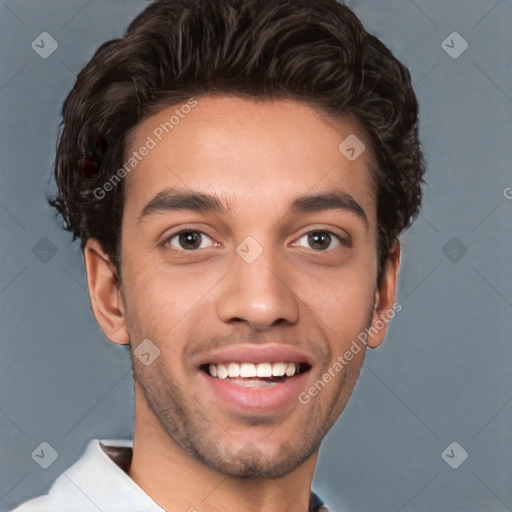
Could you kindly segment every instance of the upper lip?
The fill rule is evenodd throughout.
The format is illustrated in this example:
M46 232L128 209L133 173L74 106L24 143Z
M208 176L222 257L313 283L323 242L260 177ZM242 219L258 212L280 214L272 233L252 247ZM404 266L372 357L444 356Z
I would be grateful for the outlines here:
M235 362L261 363L266 362L274 363L279 362L286 362L305 363L312 367L312 358L307 354L294 347L285 345L258 345L258 346L242 344L238 344L211 352L201 360L200 365L209 364L215 364Z

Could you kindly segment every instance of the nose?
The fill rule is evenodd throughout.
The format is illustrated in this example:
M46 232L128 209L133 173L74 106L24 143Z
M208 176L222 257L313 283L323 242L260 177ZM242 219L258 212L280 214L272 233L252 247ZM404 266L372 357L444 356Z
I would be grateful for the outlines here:
M284 270L282 265L278 266L276 260L266 250L252 263L247 262L236 254L234 258L233 267L219 285L220 294L216 303L218 317L225 323L244 322L250 325L255 331L263 331L279 325L290 325L298 322L299 310L299 298L291 288L287 278L289 273Z

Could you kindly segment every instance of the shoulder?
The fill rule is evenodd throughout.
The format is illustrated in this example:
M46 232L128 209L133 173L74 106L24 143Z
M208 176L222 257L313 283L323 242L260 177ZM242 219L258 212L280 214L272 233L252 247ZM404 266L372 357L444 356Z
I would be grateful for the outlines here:
M92 439L88 443L79 460L65 470L54 482L47 494L27 500L9 512L66 512L79 510L81 512L99 512L99 502L111 504L113 500L115 504L120 479L129 478L101 448L99 439ZM118 444L128 446L130 441L119 441ZM108 483L113 484L107 489Z
M24 502L9 512L68 512L71 510L80 510L80 512L98 512L98 508L94 504L81 490L72 480L69 475L73 474L72 470L76 464L69 468L56 479L48 493L42 496L36 497Z
M47 495L41 496L25 502L11 512L96 512L100 511L111 512L166 512L133 481L126 471L133 452L133 439L92 439L88 444L80 459L60 475L55 481Z

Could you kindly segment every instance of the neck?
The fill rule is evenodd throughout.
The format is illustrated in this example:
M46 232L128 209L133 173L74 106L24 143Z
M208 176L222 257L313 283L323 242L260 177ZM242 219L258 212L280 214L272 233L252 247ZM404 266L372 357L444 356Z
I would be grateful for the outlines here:
M145 401L140 397L136 385L135 396L135 421L133 451L133 456L128 474L152 499L167 511L181 510L192 512L214 512L230 510L243 510L249 512L290 512L298 510L308 511L309 506L310 492L318 451L290 473L280 478L243 478L224 475L206 466L182 450L165 432Z

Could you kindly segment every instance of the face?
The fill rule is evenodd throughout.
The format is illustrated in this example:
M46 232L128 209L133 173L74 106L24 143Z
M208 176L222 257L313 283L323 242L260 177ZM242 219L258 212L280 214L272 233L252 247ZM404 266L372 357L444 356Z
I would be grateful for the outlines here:
M348 350L359 335L393 303L398 259L391 259L381 288L377 290L377 225L375 196L371 186L367 151L351 162L337 148L351 133L364 141L364 136L350 121L335 119L293 100L256 100L219 96L197 98L194 108L181 110L180 119L167 134L162 127L180 106L169 107L137 126L127 154L147 145L153 146L128 175L122 226L121 305L117 323L96 305L110 301L110 296L96 297L92 308L106 335L117 344L131 342L136 392L136 415L142 416L172 444L205 465L232 476L277 477L285 475L316 454L321 440L348 402L364 357L364 347L339 369L333 371L333 363ZM152 354L160 354L146 366L133 353L144 339ZM307 401L298 399L317 382L316 390ZM384 328L369 344L377 346L384 336ZM88 262L88 274L94 274L93 263ZM317 385L329 371L332 378ZM89 278L94 293L95 281Z

